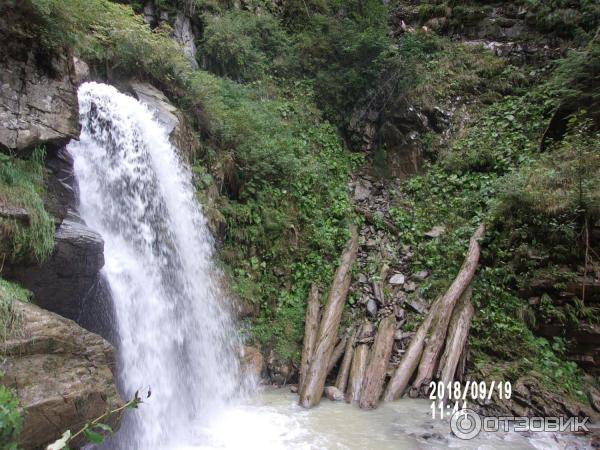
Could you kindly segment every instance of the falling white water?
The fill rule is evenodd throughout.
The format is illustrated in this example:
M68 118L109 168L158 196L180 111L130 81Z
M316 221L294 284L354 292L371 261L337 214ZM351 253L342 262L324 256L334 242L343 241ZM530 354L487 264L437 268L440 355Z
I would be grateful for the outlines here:
M166 133L146 107L133 98L121 93L111 86L87 82L79 88L81 132L80 141L69 144L80 192L80 213L87 224L101 234L105 242L105 274L110 286L115 306L119 340L120 384L126 398L131 398L138 389L145 403L129 415L112 445L128 450L155 450L172 447L194 427L199 427L240 395L242 386L237 359L239 345L224 301L215 283L212 256L213 243L204 218L195 200L190 172L170 143ZM150 398L144 398L149 386L151 390Z

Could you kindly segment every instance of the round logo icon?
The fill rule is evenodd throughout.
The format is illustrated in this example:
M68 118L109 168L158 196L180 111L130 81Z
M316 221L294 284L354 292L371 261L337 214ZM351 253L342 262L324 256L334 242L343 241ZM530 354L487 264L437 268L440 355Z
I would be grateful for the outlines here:
M450 427L455 436L463 440L469 440L474 438L481 432L482 426L482 419L476 412L471 409L463 409L455 412L451 418Z

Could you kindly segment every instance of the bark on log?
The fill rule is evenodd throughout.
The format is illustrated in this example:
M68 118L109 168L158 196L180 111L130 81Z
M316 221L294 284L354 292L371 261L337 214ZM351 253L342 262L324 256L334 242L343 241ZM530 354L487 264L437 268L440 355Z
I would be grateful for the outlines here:
M470 328L471 320L474 314L474 309L471 300L472 288L469 286L462 295L453 313L448 329L448 335L444 352L440 360L437 376L439 380L445 386L454 381L456 372L458 366L466 344ZM444 392L447 394L449 390L445 388Z
M304 381L311 361L315 346L318 333L319 323L320 304L319 299L319 291L317 285L312 283L307 302L305 317L305 333L304 337L298 388L300 391Z
M460 297L470 284L477 268L480 254L480 241L486 228L481 224L471 238L468 251L463 264L456 278L442 298L438 309L430 312L433 316L429 335L424 348L411 392L411 396L415 396L420 392L426 393L435 372L439 358L444 346L449 322L456 304Z
M367 321L363 323L357 336L357 344L354 350L348 382L347 391L345 397L347 403L354 403L359 401L362 385L367 368L370 350L369 345L366 341L373 333L373 327L371 323Z
M351 269L356 257L358 249L358 234L356 225L351 227L351 238L340 260L340 264L334 276L327 303L321 321L317 341L311 362L307 371L300 395L299 404L305 408L309 408L318 404L322 396L327 374L327 367L331 357L341 317L351 280Z
M388 365L392 351L394 342L394 336L396 329L396 319L393 313L381 320L373 346L372 352L368 367L363 382L359 403L359 407L365 409L372 409L377 407L382 393Z
M387 386L384 396L384 401L392 401L401 398L405 391L412 376L418 365L424 348L425 340L431 324L433 313L438 307L440 303L441 297L439 297L434 303L431 308L431 312L424 320L411 340L409 346Z
M355 327L346 345L344 356L337 375L336 380L335 387L341 391L341 392L345 392L347 385L348 377L354 351L354 347L358 331Z
M344 335L339 341L336 346L335 346L328 364L327 369L327 375L329 375L334 368L342 357L346 348L347 336Z

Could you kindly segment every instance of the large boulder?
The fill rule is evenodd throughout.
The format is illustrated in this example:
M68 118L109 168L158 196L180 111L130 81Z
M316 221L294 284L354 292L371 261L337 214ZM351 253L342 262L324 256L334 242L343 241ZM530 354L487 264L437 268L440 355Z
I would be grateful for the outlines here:
M94 287L99 283L100 271L104 264L104 258L103 251L104 243L100 235L85 225L74 220L64 219L58 229L55 236L55 248L53 253L44 263L37 265L8 267L6 275L34 293L35 304L73 320L79 320L87 297L94 292Z
M77 431L87 422L105 413L107 409L122 405L113 380L114 358L113 349L109 343L100 337L87 331L71 321L31 304L13 301L16 316L21 323L0 345L0 350L3 356L0 368L5 374L0 383L15 390L21 405L25 410L23 430L20 437L20 446L26 450L40 447L59 438L65 430ZM108 424L114 427L118 426L120 417L112 417Z
M173 25L173 37L182 47L183 54L195 70L199 68L196 58L196 52L195 39L190 18L185 15L181 12L177 12Z
M74 80L75 72L73 60L64 56L56 56L49 59L46 65L39 64L32 51L21 61L0 53L0 100L0 150L21 152L42 144L47 146L56 148L67 143L72 138L76 138L79 133L77 90Z

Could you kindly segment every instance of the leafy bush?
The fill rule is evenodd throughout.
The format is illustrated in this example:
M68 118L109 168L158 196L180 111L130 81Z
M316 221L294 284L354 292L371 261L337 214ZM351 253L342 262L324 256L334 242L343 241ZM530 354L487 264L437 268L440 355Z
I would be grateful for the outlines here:
M17 440L22 426L23 420L16 395L12 390L0 384L0 441L3 450L17 450Z
M268 73L277 72L277 68L282 65L282 60L290 50L288 37L274 17L268 14L257 15L248 11L230 10L221 15L208 15L204 17L205 21L202 44L200 50L207 69L217 74L239 80L247 81L262 78Z
M0 153L0 202L10 208L26 210L28 216L27 220L4 218L0 218L0 234L2 238L0 245L0 258L9 260L13 262L34 260L40 262L47 258L51 253L54 247L54 223L45 210L42 197L44 172L43 165L44 149L36 149L31 160L20 160Z

